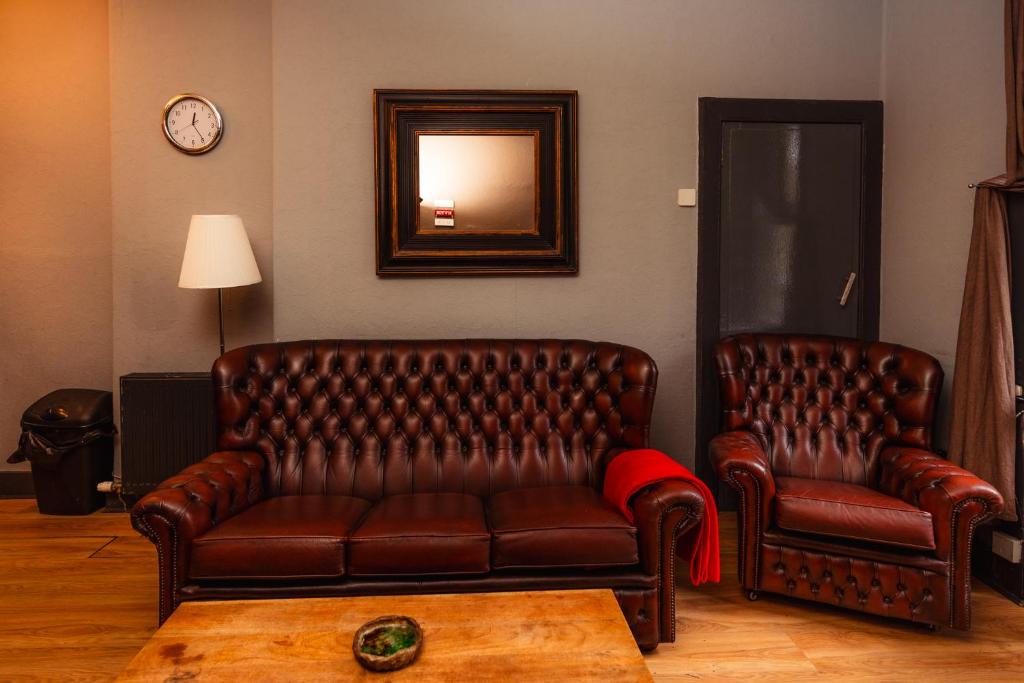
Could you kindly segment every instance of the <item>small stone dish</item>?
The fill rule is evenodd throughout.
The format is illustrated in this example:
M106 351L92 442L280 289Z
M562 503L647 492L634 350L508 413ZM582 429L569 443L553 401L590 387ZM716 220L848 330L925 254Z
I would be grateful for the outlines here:
M372 671L382 672L398 670L412 664L420 653L423 637L421 628L415 620L406 616L390 615L376 618L362 625L355 633L352 646L354 656L361 666Z

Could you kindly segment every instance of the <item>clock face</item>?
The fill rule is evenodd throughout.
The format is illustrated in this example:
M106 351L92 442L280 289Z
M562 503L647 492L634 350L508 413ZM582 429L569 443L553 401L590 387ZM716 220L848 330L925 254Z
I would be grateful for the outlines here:
M216 107L207 99L198 95L186 94L173 97L164 108L163 121L163 131L169 142L181 151L190 154L199 154L209 151L219 142L223 129L222 119Z

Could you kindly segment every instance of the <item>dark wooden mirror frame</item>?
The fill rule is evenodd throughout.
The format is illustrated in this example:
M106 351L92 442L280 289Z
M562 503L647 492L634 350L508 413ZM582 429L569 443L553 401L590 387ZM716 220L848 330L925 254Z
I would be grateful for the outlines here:
M374 90L377 275L386 276L549 274L576 274L578 270L576 91ZM478 134L532 134L537 140L536 229L461 230L418 229L418 136L425 134Z

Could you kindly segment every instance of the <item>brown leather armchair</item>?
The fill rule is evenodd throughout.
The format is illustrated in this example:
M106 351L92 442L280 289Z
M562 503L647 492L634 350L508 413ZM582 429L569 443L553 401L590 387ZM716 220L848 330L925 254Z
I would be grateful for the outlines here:
M891 344L832 337L743 334L721 340L714 349L719 372L723 431L710 442L710 458L720 477L739 493L739 579L751 599L767 591L897 618L966 630L970 627L970 551L975 526L997 514L1003 502L995 488L930 451L935 410L944 375L937 360L922 352Z
M651 357L635 348L606 343L564 340L451 340L447 341L309 341L251 346L227 352L213 366L220 451L169 479L135 505L132 524L156 544L159 567L159 615L162 623L182 600L586 588L612 588L639 645L648 650L675 638L674 543L702 520L705 504L695 486L671 480L643 489L632 499L633 524L601 496L604 468L622 449L646 447L658 373Z

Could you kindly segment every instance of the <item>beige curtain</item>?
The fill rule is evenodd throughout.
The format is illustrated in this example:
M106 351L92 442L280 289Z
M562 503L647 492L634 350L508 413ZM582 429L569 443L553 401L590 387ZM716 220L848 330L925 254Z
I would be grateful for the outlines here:
M1015 379L1010 296L1011 280L1008 225L1005 192L1024 192L1024 0L1005 0L1004 33L1006 112L1006 174L979 184L975 197L974 220L960 321L954 376L949 450L951 459L994 485L1004 497L1005 503L1001 518L1015 522L1018 516L1018 503L1015 494L1016 426L1015 409Z
M993 484L1004 497L1005 503L1001 518L1016 521L1015 480L1016 429L1015 420L1015 389L1010 300L1010 278L1006 207L1003 192L993 187L999 181L988 181L978 187L975 198L974 221L961 314L954 376L949 450L951 460Z

